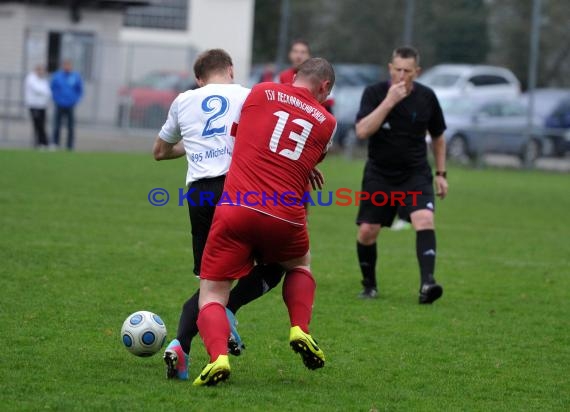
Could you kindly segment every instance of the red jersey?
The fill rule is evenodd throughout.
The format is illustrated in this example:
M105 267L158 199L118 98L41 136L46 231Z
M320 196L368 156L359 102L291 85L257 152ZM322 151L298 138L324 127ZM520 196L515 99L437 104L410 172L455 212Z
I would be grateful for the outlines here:
M220 202L248 207L295 224L305 224L306 216L303 198L307 199L305 192L307 187L309 174L320 160L330 145L336 128L336 120L313 96L306 88L274 83L262 83L253 87L243 106L230 167Z
M292 84L295 76L297 72L297 69L293 67L290 68L285 70L280 73L279 78L280 83L285 84Z

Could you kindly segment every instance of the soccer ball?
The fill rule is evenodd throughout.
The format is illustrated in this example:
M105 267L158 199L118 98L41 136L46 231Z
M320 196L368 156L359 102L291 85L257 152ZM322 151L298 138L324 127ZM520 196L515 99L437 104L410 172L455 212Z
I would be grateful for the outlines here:
M148 311L138 311L128 316L122 325L121 334L121 338L124 345L128 351L137 356L145 357L152 356L160 350L166 339L167 330L163 321L158 315Z

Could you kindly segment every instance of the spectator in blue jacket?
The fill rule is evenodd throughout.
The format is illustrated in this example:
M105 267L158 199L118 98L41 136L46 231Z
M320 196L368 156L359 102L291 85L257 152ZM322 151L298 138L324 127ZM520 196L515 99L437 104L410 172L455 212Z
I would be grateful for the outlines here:
M62 69L54 73L50 84L55 107L55 113L53 135L53 143L59 147L60 135L60 129L63 118L67 119L67 150L73 150L74 144L74 108L81 98L83 93L83 82L79 73L73 71L72 62L66 59L62 65Z

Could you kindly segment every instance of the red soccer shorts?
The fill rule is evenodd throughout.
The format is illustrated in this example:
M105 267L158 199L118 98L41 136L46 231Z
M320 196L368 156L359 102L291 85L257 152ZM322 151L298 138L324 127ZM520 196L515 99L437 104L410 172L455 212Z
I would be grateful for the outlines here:
M295 225L282 220L245 207L230 205L218 205L216 209L212 226L208 238L202 260L201 279L220 280L238 279L248 274L254 265L254 257L258 262L267 263L279 263L304 256L309 251L309 239L306 226Z

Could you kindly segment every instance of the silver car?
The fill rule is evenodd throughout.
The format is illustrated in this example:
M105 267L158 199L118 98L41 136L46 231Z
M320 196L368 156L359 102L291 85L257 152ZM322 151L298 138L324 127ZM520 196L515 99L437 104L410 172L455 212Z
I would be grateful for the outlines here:
M457 98L441 98L440 101L447 126L445 133L449 158L460 163L466 163L486 153L498 153L518 156L523 162L532 163L541 155L545 144L543 133L533 124L538 124L535 118L531 120L532 127L528 125L527 106L519 99L496 99L488 100Z

